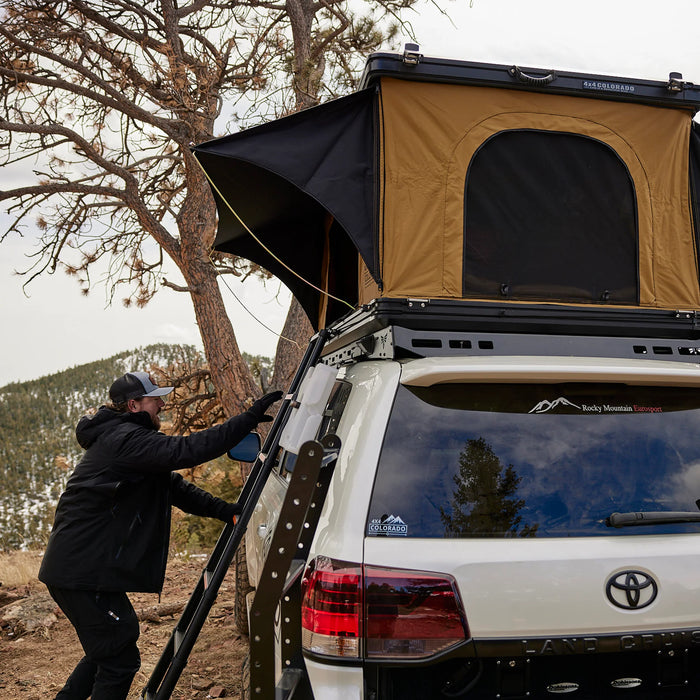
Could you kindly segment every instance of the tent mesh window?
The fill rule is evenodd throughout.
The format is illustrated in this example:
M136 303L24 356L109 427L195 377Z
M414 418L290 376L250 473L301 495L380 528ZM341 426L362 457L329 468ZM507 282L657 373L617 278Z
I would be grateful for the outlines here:
M585 136L567 133L530 130L503 131L489 138L474 155L468 169L465 188L463 296L586 303L639 304L637 211L634 185L626 165L608 145Z

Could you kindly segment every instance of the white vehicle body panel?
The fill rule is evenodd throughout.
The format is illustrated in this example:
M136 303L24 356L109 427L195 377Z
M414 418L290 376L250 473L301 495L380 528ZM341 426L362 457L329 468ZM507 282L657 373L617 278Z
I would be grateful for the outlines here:
M639 535L634 537L458 540L387 538L366 538L365 563L388 567L410 568L412 562L419 562L422 569L450 574L457 580L471 634L476 639L598 634L623 634L635 629L654 630L700 628L700 538L694 535L658 536ZM637 570L651 574L658 583L658 596L650 606L634 610L625 610L615 606L606 598L606 584L610 576L624 570Z
M273 472L267 481L263 495L256 505L246 532L246 546L248 561L248 574L251 585L257 587L260 575L286 491L287 484L285 479Z
M433 357L413 360L403 368L401 384L417 386L430 386L443 383L480 382L516 383L525 382L621 382L631 384L674 386L700 386L700 364L671 362L655 360L607 359L584 357L511 357L471 357L467 358Z
M700 538L696 534L655 535L646 530L591 537L500 537L427 538L366 536L369 506L387 428L399 385L426 387L443 383L625 383L634 385L700 387L700 363L578 357L476 356L364 361L341 368L338 379L353 386L335 431L342 445L307 560L326 556L339 562L446 574L454 578L472 639L478 642L514 642L524 657L548 654L548 638L563 639L573 647L584 639L585 653L594 652L599 636L620 637L621 651L643 649L651 634L658 632L657 646L682 631L693 644L700 643ZM306 656L305 663L315 698L330 699L365 698L364 667ZM270 477L247 532L251 579L256 584L272 530L283 501L287 480L275 472ZM611 577L630 570L651 576L658 587L653 603L634 609L624 609L613 604L605 592Z
M325 700L361 700L365 697L364 690L363 667L339 666L324 664L307 658L305 665L316 697Z
M363 557L364 531L375 472L387 422L400 376L400 367L399 363L377 362L368 362L355 365L346 372L345 379L352 382L353 388L339 425L338 433L342 446L332 481L317 529L316 536L311 548L310 559L318 552L330 557L353 562L361 562Z

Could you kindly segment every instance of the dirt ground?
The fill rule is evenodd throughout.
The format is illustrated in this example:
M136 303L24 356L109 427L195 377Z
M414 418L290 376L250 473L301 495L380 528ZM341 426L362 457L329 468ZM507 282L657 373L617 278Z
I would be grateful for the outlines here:
M0 588L0 700L52 700L82 655L78 640L71 625L52 602L43 584L34 579L22 586ZM247 638L236 631L233 619L233 572L229 571L220 590L219 596L201 633L171 698L191 700L201 700L212 697L237 698L239 694L241 664L247 651ZM200 577L205 561L197 558L175 558L170 561L160 603L156 594L134 594L129 597L141 619L141 636L139 642L142 664L132 686L129 698L138 698L173 629L179 615L168 612L185 604Z

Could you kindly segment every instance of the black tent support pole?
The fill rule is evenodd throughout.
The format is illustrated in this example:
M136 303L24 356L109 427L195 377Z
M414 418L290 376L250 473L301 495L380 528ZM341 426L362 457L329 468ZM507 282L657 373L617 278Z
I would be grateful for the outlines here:
M227 524L220 535L192 595L189 600L141 695L141 700L167 700L170 696L186 664L190 653L215 600L222 582L238 547L245 534L249 522L273 465L281 433L280 427L285 420L291 404L291 397L298 389L308 368L316 364L330 335L324 328L310 342L290 386L288 393L275 418L263 446L238 499L238 503L242 505L242 511L235 524Z

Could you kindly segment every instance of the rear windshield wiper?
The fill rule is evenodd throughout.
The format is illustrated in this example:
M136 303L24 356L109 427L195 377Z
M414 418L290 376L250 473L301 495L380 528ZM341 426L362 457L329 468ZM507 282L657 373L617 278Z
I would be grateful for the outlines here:
M681 523L685 523L700 522L700 512L690 512L659 511L655 512L635 512L613 513L604 521L607 526L617 528L635 526Z

